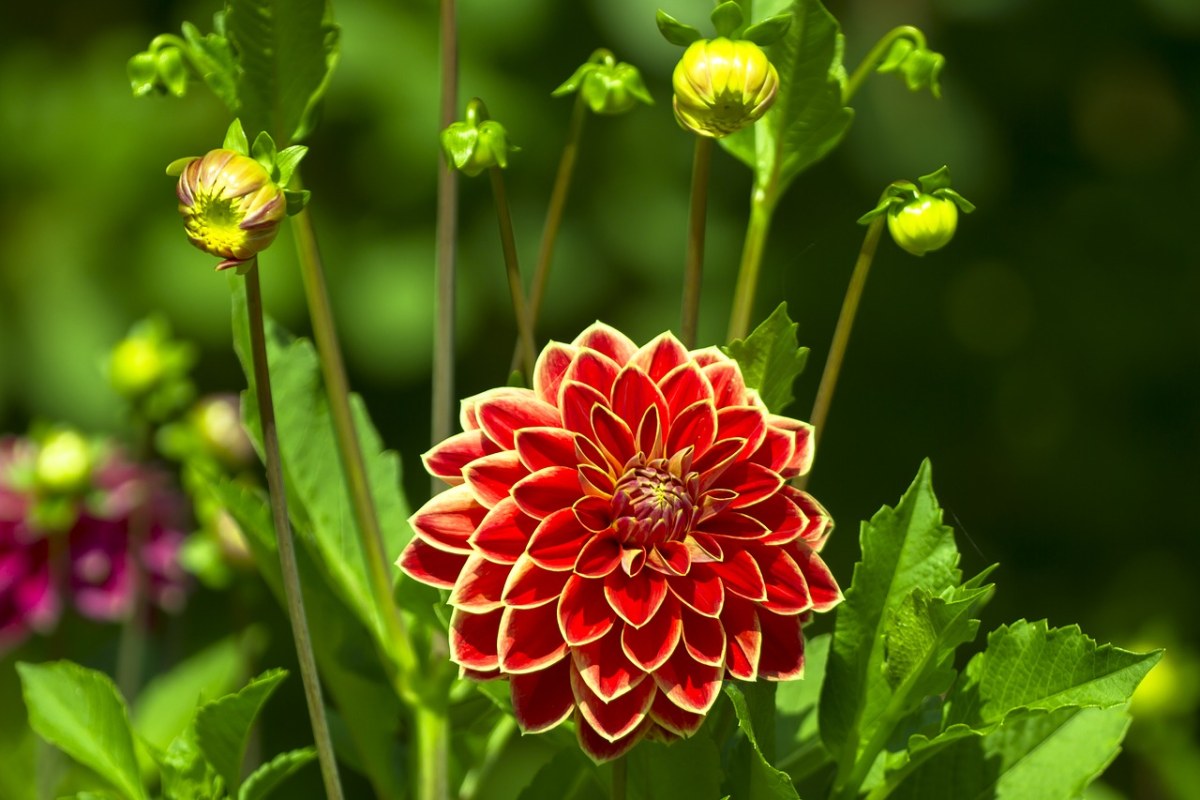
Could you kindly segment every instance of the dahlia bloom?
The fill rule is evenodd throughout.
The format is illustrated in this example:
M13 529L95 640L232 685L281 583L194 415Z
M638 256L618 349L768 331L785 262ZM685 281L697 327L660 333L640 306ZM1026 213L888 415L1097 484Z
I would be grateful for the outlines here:
M13 438L2 438L0 442L0 652L22 641L32 632L46 632L54 628L62 606L51 575L49 541L28 526L29 496L15 487L11 475L12 467L17 463L31 464L35 454L31 443Z
M452 485L410 518L416 534L397 562L410 577L451 591L450 653L465 675L478 679L508 678L516 720L525 732L543 732L573 717L582 749L598 762L618 757L645 736L668 740L694 733L715 701L724 678L783 680L801 677L805 660L802 626L812 611L826 611L842 600L838 586L818 554L832 525L820 504L787 482L808 469L812 458L811 426L769 413L754 390L746 387L737 363L713 347L689 352L668 332L639 348L620 332L597 322L570 344L550 343L537 361L532 389L499 388L463 401L463 430L424 455L427 470Z

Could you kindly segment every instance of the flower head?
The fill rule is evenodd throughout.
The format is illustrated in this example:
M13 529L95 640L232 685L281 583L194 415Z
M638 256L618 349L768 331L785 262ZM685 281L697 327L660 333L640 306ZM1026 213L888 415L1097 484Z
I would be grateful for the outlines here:
M217 269L236 267L250 261L273 242L287 210L287 202L282 188L274 182L266 169L256 159L222 147L189 162L180 175L177 187L179 206L190 242L200 249L223 258Z
M740 130L762 117L773 103L779 86L778 73L760 46L748 40L736 40L720 37L715 39L695 41L688 46L673 72L674 106L676 118L681 126L700 135L719 138Z
M472 678L508 678L517 721L526 732L543 732L574 716L581 746L595 760L615 759L644 736L670 739L694 733L715 701L724 678L781 680L801 677L804 664L803 624L811 611L826 611L842 599L837 584L818 554L832 526L820 504L787 482L808 469L812 457L811 426L769 413L754 390L746 388L737 363L713 347L689 352L668 332L639 348L620 332L597 322L570 345L551 343L537 361L532 390L503 387L463 401L463 430L425 454L426 467L453 487L432 499L410 519L416 534L397 562L413 578L451 591L450 657Z

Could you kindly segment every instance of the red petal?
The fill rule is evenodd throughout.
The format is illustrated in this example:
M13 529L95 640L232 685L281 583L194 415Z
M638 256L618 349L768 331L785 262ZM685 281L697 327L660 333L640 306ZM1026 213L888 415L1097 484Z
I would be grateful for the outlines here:
M603 701L609 702L627 693L645 677L646 673L642 672L625 654L621 645L621 637L618 631L612 630L607 635L593 642L571 648L574 665L587 687Z
M528 555L524 555L513 565L501 596L504 605L520 608L530 608L545 604L560 597L571 573L564 571L550 571L542 568Z
M738 496L731 504L732 508L741 509L759 502L779 491L786 481L779 474L757 464L745 460L734 464L727 468L715 485L722 488L728 488L737 492Z
M591 421L592 409L597 405L608 405L607 400L599 391L592 387L575 381L564 381L561 402L562 424L564 428L587 437L593 436Z
M650 716L656 723L675 735L687 737L695 733L700 727L705 719L704 715L685 711L667 699L663 693L657 692L650 710Z
M474 461L463 472L466 481L478 502L489 509L512 492L513 486L523 478L530 474L520 461L515 451L503 451Z
M817 501L805 492L789 486L785 489L786 494L797 506L806 521L799 535L814 551L820 551L833 528L833 522L828 513Z
M415 537L403 550L397 564L408 576L420 582L442 589L452 589L467 559L466 555L448 552L434 547Z
M770 414L767 418L768 425L774 429L782 431L792 439L792 453L787 463L779 471L789 478L805 473L810 469L814 452L812 440L812 426L806 423L786 417Z
M642 368L654 382L659 383L665 375L678 366L688 361L688 353L674 336L667 332L660 335L637 351L630 359L629 363L634 364Z
M700 457L696 459L692 469L700 475L700 486L702 490L707 490L740 455L745 446L745 440L740 438L719 439Z
M604 738L597 732L579 715L576 727L577 736L580 748L597 764L613 760L625 755L645 734L652 724L646 720L634 731L617 741L611 742Z
M709 518L702 520L695 528L696 532L735 539L751 540L761 538L770 532L764 524L754 517L749 515L730 510L724 510Z
M766 435L766 414L762 409L743 405L723 407L716 403L718 417L717 436L718 440L734 438L746 440L743 453L748 455L759 447Z
M519 395L510 390L494 393L486 393L480 397L476 412L480 425L489 438L504 449L512 449L514 445L514 432L523 428L556 426L560 424L560 416L555 406L536 398L531 390L518 390Z
M572 646L584 645L601 638L613 628L615 619L604 597L602 581L583 578L572 574L564 588L557 607L559 629L565 641Z
M781 616L760 608L757 613L762 633L762 654L759 662L758 677L775 680L790 680L802 677L804 669L804 644L802 632L803 616Z
M648 556L648 564L655 569L665 574L678 575L685 575L690 571L692 560L691 550L683 541L667 541L656 545Z
M751 681L757 679L764 642L758 616L752 604L738 598L730 598L720 618L727 637L726 657L725 666L731 676L737 679Z
M515 432L515 447L521 461L531 473L550 466L571 466L576 465L575 434L557 427L542 427L538 428L524 428Z
M560 571L570 570L574 565L585 542L591 537L591 533L579 525L574 512L570 508L551 513L540 523L531 536L527 551L531 559L544 569Z
M652 675L661 692L665 694L670 701L684 710L699 714L705 714L711 707L720 693L723 671L720 667L702 664L692 659L685 648L677 648L671 658Z
M578 351L575 347L556 342L552 342L547 345L539 356L534 367L533 386L535 396L552 405L557 405L559 400L559 391L563 376Z
M655 459L664 457L665 445L663 435L662 419L665 412L661 411L658 406L652 406L646 410L637 430L636 437L638 450L648 459Z
M842 592L828 567L813 549L801 542L795 542L789 550L800 570L804 574L812 602L812 610L819 612L829 611L843 600Z
M459 578L447 602L456 608L476 613L483 613L501 607L501 595L511 567L507 565L493 563L479 553L473 553L466 561Z
M617 470L622 469L635 453L634 435L629 426L618 416L605 406L598 405L593 408L591 422L597 442L607 454L609 463Z
M418 536L432 546L451 552L469 554L472 550L468 540L487 513L487 509L478 503L471 488L465 485L451 488L434 496L419 509L408 521Z
M596 322L583 331L574 341L574 345L581 348L589 348L607 356L623 366L632 356L637 349L635 344L621 332L601 322Z
M498 447L484 436L481 430L471 430L454 435L434 447L422 456L422 460L428 472L452 485L457 485L463 482L462 472L466 465L479 458L499 451Z
M581 349L566 374L564 381L576 381L590 386L594 388L606 397L610 396L614 380L620 368L614 360L606 355L589 349Z
M506 497L496 504L483 519L468 541L472 546L491 560L501 563L512 564L523 554L538 522L521 512L515 501L510 497Z
M595 467L590 464L580 464L577 469L580 485L584 493L590 496L600 498L611 498L615 488L615 482L609 471Z
M795 439L794 435L769 424L765 429L765 434L762 444L751 454L750 461L760 464L772 471L783 474L792 460L795 453Z
M694 455L698 457L704 454L712 445L715 439L717 419L715 410L710 401L703 400L689 406L676 416L670 425L670 430L666 442L666 453L674 454L690 446L694 448Z
M582 495L577 470L567 467L553 466L535 472L522 479L512 486L512 495L517 504L526 514L537 519L543 519L555 511L568 508Z
M743 550L735 553L722 562L715 562L709 566L721 579L728 591L752 601L762 602L767 598L765 581L759 566L747 552Z
M612 410L623 419L630 428L636 430L650 406L659 409L660 415L665 416L666 408L666 401L656 384L638 367L625 367L618 374L612 389Z
M693 563L709 563L724 560L723 550L718 539L708 534L693 530L684 541L688 547Z
M724 588L721 579L711 570L711 564L693 564L693 568L686 577L667 577L667 583L673 594L685 604L702 615L715 617L719 615L725 600Z
M783 490L744 510L746 514L756 519L770 531L757 541L756 545L783 545L791 542L799 537L807 520L791 497L790 487L785 486Z
M510 677L510 693L515 717L523 733L540 733L552 729L567 719L573 710L575 702L570 683L570 659L563 659L541 670L524 674L515 674Z
M721 620L698 614L685 607L681 611L682 636L686 650L691 657L698 662L712 666L723 666L726 654L726 635Z
M498 655L501 671L510 674L519 674L540 670L561 659L568 653L568 647L556 625L557 611L553 603L533 608L506 608L501 619L498 636Z
M591 495L580 499L573 506L574 516L583 527L589 531L597 533L608 530L612 524L612 517L611 502Z
M630 660L646 672L653 672L669 658L680 641L683 630L681 615L681 604L672 596L668 596L665 601L651 620L639 629L629 625L622 626L621 641L623 651Z
M729 360L703 366L703 370L713 388L715 404L722 408L734 405L740 405L745 403L746 389L739 367L735 361Z
M696 349L689 352L689 358L701 367L705 367L711 364L727 362L731 360L716 346L710 346Z
M592 692L579 674L572 670L571 677L571 686L584 723L606 740L615 741L632 733L645 719L657 691L653 681L644 679L630 691L609 702L603 701Z
M574 568L575 572L584 577L591 578L603 578L613 572L621 562L622 554L622 549L619 543L613 535L597 535L587 542L579 552Z
M612 570L604 580L604 592L609 604L615 613L629 624L638 627L646 624L662 605L667 593L666 581L660 573L652 570L641 572L632 577L626 574L624 570Z
M766 584L767 599L761 606L775 613L787 615L798 614L811 609L813 604L805 576L796 562L781 547L760 547L754 549L753 555L761 568Z
M674 419L686 408L700 401L711 403L713 397L712 388L697 365L691 360L675 368L662 379L659 384L667 404L669 418Z
M449 646L451 659L461 666L472 670L485 671L494 669L498 667L497 642L502 611L498 610L483 614L474 614L455 609L452 614L449 632Z

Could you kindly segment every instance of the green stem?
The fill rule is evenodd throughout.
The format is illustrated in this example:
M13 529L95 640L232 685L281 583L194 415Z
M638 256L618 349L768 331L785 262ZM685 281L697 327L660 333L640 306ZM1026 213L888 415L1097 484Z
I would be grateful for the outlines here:
M880 215L871 222L865 235L843 302L819 386L810 420L813 429L813 443L814 449L823 433L859 305L887 215ZM805 489L811 472L796 480L797 488Z
M378 513L371 492L361 445L354 423L349 397L350 391L324 275L321 257L309 211L305 209L293 217L293 230L315 339L331 412L340 459L345 476L365 562L371 591L383 626L382 639L400 675L402 698L407 683L415 673L415 657L411 650L405 624L393 599L393 585L389 575ZM298 175L294 182L299 189Z
M140 684L145 655L146 631L148 620L148 583L141 555L149 534L153 501L149 485L143 485L141 498L130 514L127 546L130 556L129 561L132 595L132 607L129 618L122 625L118 643L116 670L117 685L131 708L135 703ZM153 425L142 417L137 424L137 441L135 456L140 464L150 461L152 451Z
M447 767L449 731L448 721L443 710L426 705L418 705L415 711L415 726L416 738L414 774L417 800L446 800L449 795Z
M503 169L498 166L492 166L489 172L511 299L517 326L521 356L522 370L527 377L531 377L535 358L534 344L530 317L527 312L524 291L521 278L510 209L504 184Z
M435 331L434 333L431 424L432 441L436 444L452 434L454 385L456 249L458 190L457 172L451 168L443 157L437 188ZM440 0L440 48L441 70L440 105L440 131L455 121L457 110L458 63L455 0ZM432 481L432 491L436 493L446 487L435 477Z
M762 258L764 253L776 199L774 191L756 188L752 197L750 214L736 286L727 338L727 342L744 338L748 334Z
M577 92L573 106L565 144L560 159L548 208L534 273L529 306L530 329L535 333L539 314L548 283L554 250L571 184L586 118L586 107L581 94ZM515 348L510 372L519 368L522 346L519 340Z
M627 755L621 755L613 764L611 795L611 800L626 800L627 792L628 774L628 762Z
M891 47L896 40L906 37L912 38L919 49L926 49L926 40L923 33L916 27L905 25L892 29L879 40L850 76L843 89L842 104L847 105L866 79L886 57Z
M264 454L274 526L276 531L287 609L293 633L309 713L327 798L339 800L343 797L308 625L306 618L293 537L288 514L266 350L262 300L257 263L253 263L246 275L247 299L255 389L262 430Z
M682 310L681 336L682 342L688 349L695 347L696 343L704 253L709 180L713 142L710 137L696 136L690 199Z

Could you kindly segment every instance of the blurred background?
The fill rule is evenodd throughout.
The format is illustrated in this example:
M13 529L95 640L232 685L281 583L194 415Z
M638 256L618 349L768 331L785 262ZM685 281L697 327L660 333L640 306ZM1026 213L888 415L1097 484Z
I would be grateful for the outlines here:
M874 76L854 100L857 117L840 149L794 183L777 214L760 286L758 320L784 299L812 353L790 413L806 419L862 231L854 222L888 183L950 165L957 189L978 205L948 249L917 260L885 241L876 260L810 489L839 521L825 555L848 584L858 522L897 499L927 455L969 575L999 560L998 591L983 629L1021 617L1079 624L1101 642L1170 649L1137 701L1143 708L1110 783L1129 797L1195 797L1200 769L1193 745L1198 627L1195 565L1200 562L1200 254L1192 231L1200 173L1200 5L1193 0L1060 0L847 0L828 4L843 24L849 68L892 26L915 23L946 58L942 100L908 92L895 76ZM121 429L120 405L103 380L100 362L133 322L156 311L202 349L197 380L204 391L237 390L244 384L230 349L228 285L182 236L167 162L218 146L229 120L223 107L200 85L183 100L132 98L124 62L187 18L208 31L216 0L57 0L50 4L7 4L0 40L0 432L23 432L34 419L66 421L94 433ZM531 270L571 103L549 93L600 45L640 67L657 104L620 118L589 118L539 334L566 341L597 317L641 341L677 325L692 141L671 119L669 78L679 51L661 40L652 21L658 5L684 21L707 25L708 0L461 1L461 97L482 96L520 149L507 174L522 262ZM428 445L437 147L436 3L431 0L334 2L344 47L304 169L354 386L364 394L387 444L401 451L414 506L429 489L417 457ZM514 334L489 190L483 179L461 181L458 396L505 382ZM712 345L724 336L747 208L750 174L719 150L714 166L700 340ZM263 260L268 310L295 331L308 328L288 235Z

